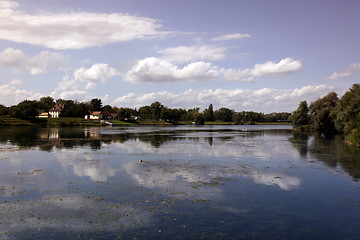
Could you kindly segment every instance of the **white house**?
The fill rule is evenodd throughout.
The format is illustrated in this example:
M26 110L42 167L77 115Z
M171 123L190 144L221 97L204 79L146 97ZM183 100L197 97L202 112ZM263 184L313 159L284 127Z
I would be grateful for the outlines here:
M85 116L85 119L96 120L105 120L114 119L116 115L117 114L112 114L106 111L93 111L95 112L91 112L91 114Z
M103 113L100 111L94 111L90 116L90 120L102 120L103 118Z
M64 108L64 104L56 104L54 107L49 110L49 114L50 114L52 118L58 118L61 112Z

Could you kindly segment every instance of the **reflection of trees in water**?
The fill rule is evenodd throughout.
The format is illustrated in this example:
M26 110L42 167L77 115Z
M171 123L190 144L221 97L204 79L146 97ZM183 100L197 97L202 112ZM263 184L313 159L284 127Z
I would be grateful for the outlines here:
M0 142L4 143L8 142L21 148L28 148L38 146L38 143L35 142L36 137L38 132L39 132L39 129L30 127L24 127L18 128L13 127L9 128L1 128L0 135Z
M303 158L306 158L308 151L308 145L309 135L297 132L294 132L292 137L289 138L289 140L292 144L294 148L295 148L299 151L299 155Z
M45 128L23 127L12 127L10 128L2 128L0 132L0 143L9 143L17 146L20 148L26 148L39 147L40 150L45 151L51 151L54 147L59 148L73 148L77 146L84 146L88 145L93 149L101 149L101 143L100 139L87 139L82 129L76 128Z
M324 163L331 168L335 168L339 166L351 176L355 179L354 180L360 179L360 150L354 147L348 145L344 143L344 139L342 136L337 134L329 135L320 134L320 133L311 135L298 133L293 133L293 136L289 140L296 149L298 150L301 157L306 158L308 154L313 158Z
M16 128L8 128L0 132L0 142L9 142L20 147L39 147L40 150L47 151L51 151L54 147L59 148L70 148L88 146L92 149L96 150L101 148L103 143L108 142L118 142L123 143L127 141L139 141L148 143L153 147L158 148L166 143L178 141L186 139L188 141L198 142L205 139L211 147L215 139L222 142L231 141L237 138L253 138L265 135L283 135L285 130L251 130L229 129L183 129L175 130L172 128L155 131L128 131L112 132L103 131L99 128L30 128L18 127Z

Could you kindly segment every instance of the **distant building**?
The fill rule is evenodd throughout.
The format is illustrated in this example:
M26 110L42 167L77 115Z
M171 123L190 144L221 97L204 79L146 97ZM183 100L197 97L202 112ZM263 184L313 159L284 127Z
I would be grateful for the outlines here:
M57 118L59 117L62 110L64 109L65 105L63 104L57 104L49 110L49 113L52 118Z
M38 117L41 118L49 118L50 116L50 114L46 112L43 112L39 114Z
M85 116L85 119L96 120L107 120L114 119L116 116L116 114L112 114L106 111L94 111L89 114Z

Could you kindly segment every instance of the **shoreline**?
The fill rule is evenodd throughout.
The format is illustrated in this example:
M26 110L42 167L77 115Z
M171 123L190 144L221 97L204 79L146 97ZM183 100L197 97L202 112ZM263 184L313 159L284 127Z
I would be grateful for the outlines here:
M108 126L110 125L103 122L90 120L79 118L51 118L43 119L39 118L29 119L24 119L0 116L0 126L35 126L43 127L82 126ZM169 125L167 126L185 125L194 125L193 121L170 122L162 121L154 121L148 120L132 122L128 122L117 120L108 120L111 124L111 126L162 126ZM237 124L234 122L205 122L204 125L291 125L291 123L281 122L259 122L243 124Z

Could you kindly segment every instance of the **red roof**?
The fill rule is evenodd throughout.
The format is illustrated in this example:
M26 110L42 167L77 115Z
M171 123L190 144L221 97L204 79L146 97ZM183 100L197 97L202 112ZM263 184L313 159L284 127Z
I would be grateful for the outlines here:
M102 112L100 111L96 111L92 112L93 117L94 116L98 116L102 114Z
M49 111L62 111L64 108L64 104L57 104L53 106Z

